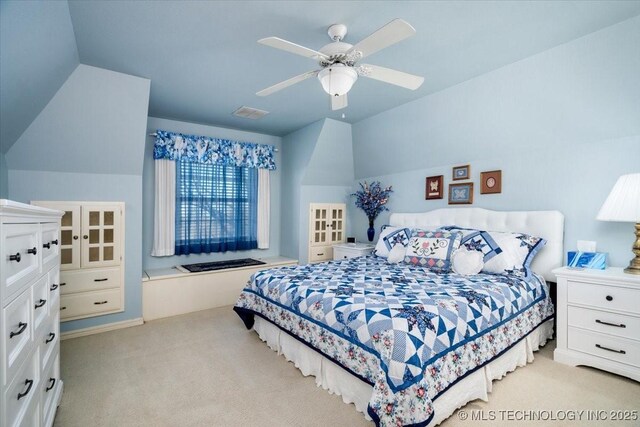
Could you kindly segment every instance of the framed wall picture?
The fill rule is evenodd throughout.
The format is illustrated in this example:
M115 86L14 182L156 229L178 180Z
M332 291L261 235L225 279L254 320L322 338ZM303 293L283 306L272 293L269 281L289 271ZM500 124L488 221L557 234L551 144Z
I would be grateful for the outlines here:
M481 194L496 194L501 193L501 170L495 170L493 171L487 171L481 173L481 188L480 190Z
M473 204L473 183L459 183L457 184L449 184L449 195L448 204Z
M457 180L465 180L470 178L470 165L463 165L465 166L461 166L453 167L452 172L452 178L454 181Z
M438 176L432 176L426 178L425 200L442 199L444 192L443 189L443 174Z

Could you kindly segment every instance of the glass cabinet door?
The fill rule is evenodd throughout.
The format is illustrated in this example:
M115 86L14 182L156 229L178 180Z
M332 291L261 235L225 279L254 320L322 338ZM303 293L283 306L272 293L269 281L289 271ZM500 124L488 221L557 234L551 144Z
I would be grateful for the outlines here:
M327 229L329 225L329 207L326 205L317 205L312 205L311 220L312 222L311 227L312 229L310 239L312 245L326 245L328 242Z
M80 268L80 251L81 211L80 206L71 206L67 205L58 207L65 212L61 220L60 245L61 270L70 270Z
M81 262L82 268L91 267L113 266L120 264L119 238L120 234L120 223L121 215L120 208L116 206L99 206L83 205L82 210L82 253Z
M333 243L344 242L344 205L332 205L330 211L331 209L331 242Z

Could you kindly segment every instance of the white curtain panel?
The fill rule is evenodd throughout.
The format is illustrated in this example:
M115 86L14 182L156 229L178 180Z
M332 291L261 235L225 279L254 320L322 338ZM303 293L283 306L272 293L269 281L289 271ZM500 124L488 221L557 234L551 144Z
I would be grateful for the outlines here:
M152 252L151 256L171 256L175 254L175 212L176 162L172 160L160 159L155 161L155 193L154 226L154 240Z
M257 221L257 241L258 249L268 249L269 247L270 210L270 172L268 169L260 168L258 170L258 188Z

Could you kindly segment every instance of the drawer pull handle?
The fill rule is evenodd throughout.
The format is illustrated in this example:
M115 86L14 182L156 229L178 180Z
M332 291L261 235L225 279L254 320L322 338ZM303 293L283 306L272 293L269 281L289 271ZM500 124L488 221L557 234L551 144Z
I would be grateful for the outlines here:
M45 340L45 344L47 344L51 342L55 339L56 334L52 332L49 334L49 338Z
M100 305L108 303L108 301L107 300L103 300L105 301L94 302L94 305Z
M54 290L58 289L59 285L57 284L52 284L51 288L50 286L50 291L56 291Z
M66 310L68 308L65 306L61 306L63 307L60 307L61 312L62 310Z
M323 253L318 253L318 256L322 256L325 254Z
M613 299L613 297L609 295L607 295L606 298L607 301L612 301Z
M19 252L14 255L10 255L9 258L10 261L14 261L19 262L21 261L21 256Z
M51 378L49 379L50 385L45 390L45 392L48 392L53 389L56 383L56 379L55 378Z
M600 324L622 328L626 328L626 325L624 324L616 324L604 321L602 321L598 319L596 319L595 322Z
M43 248L48 249L50 249L50 243L45 243L44 245L43 243Z
M66 282L62 282L61 284L60 282L60 286L65 286L66 284Z
M103 278L101 279L94 279L94 282L101 282L106 281L109 279L107 278Z
M21 393L18 393L17 398L17 400L19 400L24 397L27 396L31 389L34 381L32 380L27 379L26 381L25 379L25 384L27 387L25 391Z
M19 328L17 332L11 332L9 336L10 339L23 333L25 330L27 326L27 323L25 322L19 322L18 326Z
M602 346L599 344L595 344L596 347L600 349L604 350L621 354L626 354L626 351L622 350L617 350L609 348Z
M29 254L36 255L37 253L37 248L35 247L31 248L33 249L28 249L27 252Z
M42 307L46 304L46 300L44 299L40 299L38 303L35 304L34 308L37 309Z
M58 239L54 240L53 239L50 243L54 245L58 245Z

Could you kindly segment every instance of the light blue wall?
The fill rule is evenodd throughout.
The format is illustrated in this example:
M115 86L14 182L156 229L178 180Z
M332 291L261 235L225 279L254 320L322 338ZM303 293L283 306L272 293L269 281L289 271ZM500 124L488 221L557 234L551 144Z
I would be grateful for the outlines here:
M577 239L597 240L599 251L609 252L611 265L626 265L631 257L632 224L597 222L594 217L619 175L640 170L640 18L634 18L426 97L352 125L356 179L378 179L395 187L388 207L393 211L419 212L447 206L445 201L424 201L425 176L444 174L446 187L451 181L451 166L470 163L475 187L474 206L503 210L529 210L558 209L565 214L565 249L573 249ZM498 195L479 195L479 176L481 171L503 169L503 193ZM364 215L351 215L353 228L359 237L364 237L367 226ZM384 216L376 222L377 227L387 221Z
M60 171L67 172L122 174L142 174L143 157L150 86L150 80L80 64L37 118L21 136L17 142L6 154L9 169Z
M142 275L142 242L140 230L142 229L142 177L138 175L97 174L38 171L10 170L9 174L11 199L27 203L34 200L91 201L117 201L125 203L125 312L61 323L61 332L142 317L141 279Z
M178 264L194 263L246 257L267 257L280 255L280 225L282 161L280 151L276 155L276 170L270 172L271 195L270 230L270 249L206 254L193 254L184 256L152 257L151 252L153 244L154 206L154 171L153 148L154 138L147 136L144 163L143 186L143 265L145 269L173 267ZM269 135L171 120L148 117L148 134L153 133L158 129L190 134L222 138L240 141L274 145L280 149L281 145L281 138Z
M84 65L80 65L8 152L6 158L9 170L8 197L25 203L32 200L67 201L125 201L125 312L62 323L62 330L67 331L141 317L142 237L142 171L150 84L149 80Z
M0 152L6 153L59 89L79 63L77 47L67 1L1 1L0 6L0 121Z
M325 119L314 123L283 138L284 175L283 183L282 226L282 252L287 256L296 258L302 263L308 263L308 233L309 203L348 203L349 195L353 179L353 156L351 136L351 125L331 119ZM347 234L350 227L347 221Z
M0 198L8 198L8 170L5 156L0 150Z
M281 214L281 252L283 256L299 259L300 223L300 210L301 186L307 166L311 159L316 142L322 130L324 120L320 120L282 138L282 191Z

